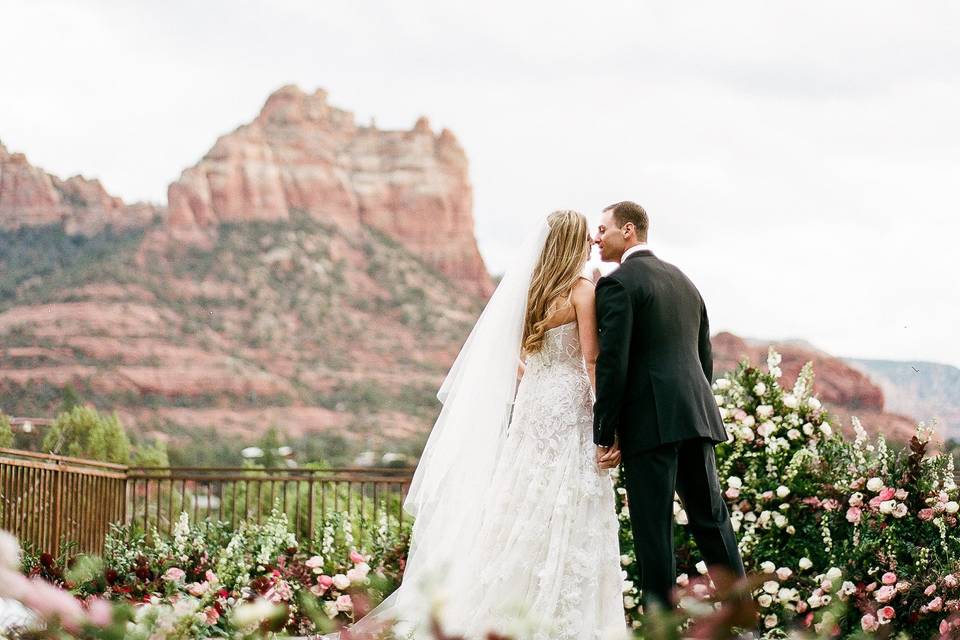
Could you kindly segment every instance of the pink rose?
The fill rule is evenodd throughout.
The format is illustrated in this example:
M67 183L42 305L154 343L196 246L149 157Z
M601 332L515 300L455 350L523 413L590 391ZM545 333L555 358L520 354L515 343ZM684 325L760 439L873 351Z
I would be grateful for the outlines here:
M177 567L171 567L164 573L163 578L164 580L173 581L181 581L185 576L185 572Z
M211 606L206 608L203 612L205 617L205 620L208 625L212 625L216 623L220 618L220 614L218 610L214 607Z
M895 493L895 498L900 501L905 501L909 494L906 490L902 489L897 489Z
M325 575L321 575L318 579L318 583L325 588L329 588L333 583L332 577Z
M952 574L947 574L943 579L945 587L952 588L957 586L958 582L956 577Z
M857 507L850 507L847 511L846 518L850 523L857 524L861 521L861 510Z
M822 502L822 506L825 510L829 511L833 511L839 509L840 505L839 501L833 498L828 498Z
M896 590L894 586L890 585L886 585L881 587L875 592L874 596L878 603L888 603L896 594Z
M865 587L865 591L868 593L872 592L876 590L878 586L876 582L871 583Z
M934 515L933 509L929 508L924 508L919 511L918 516L921 520L925 521L929 521L933 519Z
M806 612L809 606L807 602L801 599L796 605L796 609L797 613L801 614Z
M896 493L896 491L892 488L884 488L877 496L881 502L893 499Z
M868 613L864 615L861 619L861 626L864 631L869 632L874 632L879 628L879 624L877 620L873 615Z
M933 594L936 590L936 586L935 584L931 584L925 588L924 593L927 597Z
M211 570L207 570L205 573L205 578L209 583L213 584L218 582L218 578L215 573Z
M736 499L740 494L740 490L733 487L731 487L726 490L725 494L728 499Z
M890 620L895 617L895 611L893 607L889 606L885 606L878 611L878 618L881 622L885 622Z
M336 603L337 610L343 612L348 612L352 610L353 606L351 598L349 594L343 594L337 598Z
M891 585L897 583L897 577L895 573L891 572L887 572L883 574L881 581L885 585Z
M87 609L88 618L93 625L100 627L105 627L111 623L113 616L113 609L109 602L100 598L94 598L89 601Z
M942 598L938 596L929 602L927 605L928 610L932 611L937 612L941 611L943 606L943 602Z
M358 564L366 562L366 558L362 555L355 551L350 551L350 558L354 564Z

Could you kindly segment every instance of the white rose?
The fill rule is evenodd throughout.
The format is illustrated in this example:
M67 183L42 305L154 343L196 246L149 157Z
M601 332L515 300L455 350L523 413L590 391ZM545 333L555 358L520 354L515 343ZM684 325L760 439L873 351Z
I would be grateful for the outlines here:
M622 555L621 558L621 565L624 566L628 566L633 563L633 559L631 556L627 555Z
M707 572L707 567L704 561L701 561L696 564L696 569L701 575L705 575Z
M778 622L778 617L774 614L770 614L764 617L764 624L766 628L772 628L776 626Z
M762 382L757 383L753 389L754 394L760 397L764 396L767 390L766 385Z
M732 476L727 479L728 486L732 488L740 489L742 486L742 480L736 476Z
M742 420L742 425L746 427L751 427L755 425L756 424L756 420L755 419L752 415L748 415L747 417Z
M814 432L814 429L812 424L808 422L803 425L802 428L803 433L808 436L812 436Z
M757 429L757 434L762 437L766 438L774 432L775 426L770 422L768 421L761 424Z
M775 581L767 581L763 583L763 591L768 594L772 595L777 593L779 589L779 584Z
M730 380L726 378L722 378L717 380L714 384L715 387L720 390L726 390L730 388L731 384Z
M801 432L793 427L792 429L788 430L787 435L788 440L798 440L801 436Z
M328 617L332 619L336 617L339 613L339 609L337 605L336 601L325 601L323 604L323 608L324 612Z
M796 532L795 526L791 525L784 530L790 535L794 535Z
M832 428L828 422L824 421L820 426L820 430L826 438L832 436Z
M955 514L960 509L960 505L955 501L950 501L945 504L945 511L949 514Z
M740 438L748 442L754 440L754 432L749 427L745 427L740 430Z
M832 567L825 573L826 577L832 581L839 579L842 575L842 570L836 567Z
M786 394L783 398L783 403L787 408L794 409L798 407L799 403L796 397L791 394Z
M771 595L764 593L757 598L757 601L760 607L765 608L769 607L773 604L773 599Z
M721 407L725 402L725 398L721 395L717 395L715 394L714 396L716 404Z
M784 528L788 523L788 519L783 515L779 513L775 513L773 517L774 523L778 528Z
M807 406L813 410L817 410L821 408L821 403L818 399L814 397L807 398Z
M873 477L868 480L866 485L867 489L873 492L879 492L884 488L884 484L882 479L878 477Z
M896 518L901 518L905 517L908 513L908 507L903 503L897 503L893 511L892 515Z
M678 586L684 587L689 584L689 578L686 573L682 573L677 577L676 582Z
M335 574L332 579L334 587L339 590L342 591L346 589L351 585L351 581L346 575L342 574Z
M623 597L623 605L625 609L633 609L636 605L636 600L631 596L627 595Z
M784 485L780 485L776 490L776 494L780 499L787 497L790 493L790 489Z
M624 580L623 583L623 587L622 592L625 593L629 593L633 588L633 582L629 580Z
M773 406L769 405L759 405L756 409L756 416L762 419L766 419L774 415L774 410Z
M781 588L777 595L778 600L782 603L786 603L797 598L797 592L795 589Z
M891 514L893 511L896 504L895 500L886 500L888 501L881 502L879 506L879 510L881 514Z
M776 566L773 562L769 561L765 561L760 564L760 568L763 573L770 574L774 573L776 570Z
M799 560L798 565L801 570L806 570L812 568L812 562L809 558L803 557Z
M782 567L777 569L776 573L779 580L784 581L788 579L793 574L792 570L786 567Z

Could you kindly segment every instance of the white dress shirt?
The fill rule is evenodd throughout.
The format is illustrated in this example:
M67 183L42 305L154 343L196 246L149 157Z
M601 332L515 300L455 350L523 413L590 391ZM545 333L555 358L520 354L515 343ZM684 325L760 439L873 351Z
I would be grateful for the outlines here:
M641 244L635 245L625 250L620 260L621 265L625 259L629 256L636 252L646 250L650 250L650 246L645 243Z

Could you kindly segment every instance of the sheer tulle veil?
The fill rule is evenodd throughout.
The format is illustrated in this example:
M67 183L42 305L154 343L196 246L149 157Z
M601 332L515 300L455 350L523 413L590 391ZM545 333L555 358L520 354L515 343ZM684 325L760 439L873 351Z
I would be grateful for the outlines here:
M483 504L505 441L515 395L527 296L532 274L542 252L550 228L545 218L523 243L475 325L437 394L443 407L429 437L404 504L404 510L415 518L403 583L390 597L349 630L354 637L375 631L388 620L397 622L401 632L417 638L431 635L418 625L442 600L454 607L457 594L462 594L481 569L471 565L469 550L475 544L483 514Z

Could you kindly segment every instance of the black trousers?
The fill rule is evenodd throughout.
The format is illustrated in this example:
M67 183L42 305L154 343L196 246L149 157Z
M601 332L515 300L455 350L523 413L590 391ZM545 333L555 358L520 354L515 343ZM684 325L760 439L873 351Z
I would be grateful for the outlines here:
M705 561L711 571L718 567L742 577L744 569L726 504L722 497L717 473L713 442L705 439L693 439L664 445L657 448L632 454L622 460L629 508L644 604L672 608L670 595L676 581L676 563L673 532L673 496L677 493L687 515L690 530Z

